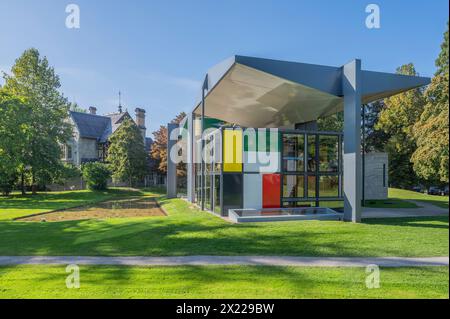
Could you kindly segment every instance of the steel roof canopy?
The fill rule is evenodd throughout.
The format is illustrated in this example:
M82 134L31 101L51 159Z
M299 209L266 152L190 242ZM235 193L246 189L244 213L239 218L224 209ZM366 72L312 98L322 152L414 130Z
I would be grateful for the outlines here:
M208 70L208 89L205 93L205 116L215 118L247 127L291 127L295 124L314 120L343 110L343 91L342 86L343 68L294 62L282 61L236 55L220 63ZM367 103L429 84L431 79L425 77L409 76L387 73L367 71L362 70L362 103ZM200 99L194 109L195 114L200 115Z

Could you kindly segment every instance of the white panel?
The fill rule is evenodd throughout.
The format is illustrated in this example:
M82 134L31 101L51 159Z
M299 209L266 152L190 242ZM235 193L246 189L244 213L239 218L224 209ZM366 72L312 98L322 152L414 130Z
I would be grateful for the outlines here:
M243 204L243 208L247 208L262 209L262 174L244 174L244 189Z
M271 173L275 173L280 172L280 152L268 152L270 153L262 152L259 153L254 151L250 151L248 152L244 152L244 172L250 172Z

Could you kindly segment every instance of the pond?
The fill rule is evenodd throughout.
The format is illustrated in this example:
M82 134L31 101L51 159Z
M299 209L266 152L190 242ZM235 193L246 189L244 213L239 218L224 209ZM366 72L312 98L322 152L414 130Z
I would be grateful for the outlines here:
M166 215L155 199L150 197L146 198L139 197L137 198L131 198L110 200L94 204L46 213L30 216L18 219L18 221L29 221L48 222L73 220L94 219L119 218L138 217L166 216Z

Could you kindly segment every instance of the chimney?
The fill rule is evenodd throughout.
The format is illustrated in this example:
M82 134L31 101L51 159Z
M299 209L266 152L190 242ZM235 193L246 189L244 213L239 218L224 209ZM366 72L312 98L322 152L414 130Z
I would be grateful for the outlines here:
M95 115L96 115L97 108L93 106L90 106L89 109L89 113Z
M140 129L144 139L144 143L145 141L146 134L145 119L145 110L141 108L136 108L135 111L136 123L139 128Z

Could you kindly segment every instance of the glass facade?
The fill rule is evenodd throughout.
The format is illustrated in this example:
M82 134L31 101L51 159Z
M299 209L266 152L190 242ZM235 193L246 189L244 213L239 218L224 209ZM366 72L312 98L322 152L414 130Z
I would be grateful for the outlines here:
M282 197L283 207L323 206L328 201L333 201L333 206L342 201L342 193L341 189L342 181L342 147L340 146L342 142L342 135L338 133L304 132L287 132L282 134L282 176Z
M280 184L277 189L277 195L280 199L277 205L284 207L323 207L338 208L343 206L342 189L342 134L291 130L279 131L280 146L278 155L281 162L281 166L275 175L279 176ZM197 204L201 207L202 201L205 209L220 215L227 215L229 208L243 208L244 202L244 171L242 163L239 167L233 162L233 170L228 169L221 163L227 152L245 152L246 144L235 137L243 133L227 132L228 136L233 136L233 142L227 147L222 141L218 146L214 139L217 134L224 140L225 132L232 128L219 128L205 140L206 149L203 155L204 161L204 187L202 192L201 185L201 163L194 164L195 174L195 193ZM261 192L256 186L247 188L247 192ZM233 161L242 154L236 153L231 157ZM268 173L260 173L263 181ZM262 193L263 204L267 189ZM200 148L200 142L197 138L196 148ZM201 156L197 150L193 156ZM264 182L261 189L265 189Z

